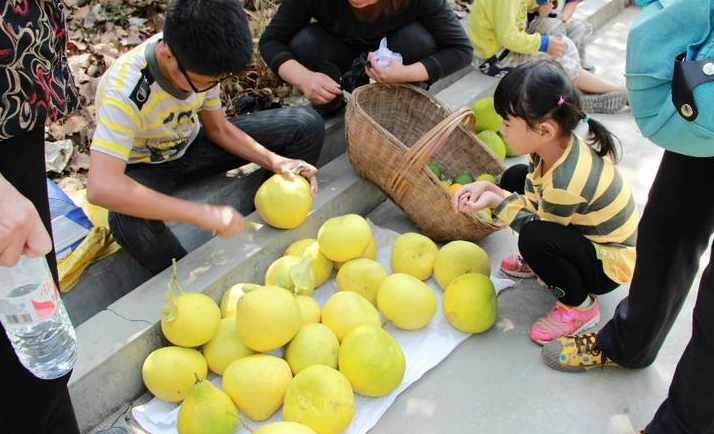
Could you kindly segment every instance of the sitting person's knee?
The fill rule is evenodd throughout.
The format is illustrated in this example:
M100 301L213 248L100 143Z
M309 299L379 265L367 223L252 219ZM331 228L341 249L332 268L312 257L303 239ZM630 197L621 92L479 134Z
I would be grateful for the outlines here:
M291 40L288 45L290 51L299 59L307 55L311 52L310 48L320 44L322 29L316 24L311 24L300 30Z
M395 31L387 37L388 47L393 51L401 54L405 64L410 64L421 60L437 51L438 47L433 36L425 26L420 21L415 21Z

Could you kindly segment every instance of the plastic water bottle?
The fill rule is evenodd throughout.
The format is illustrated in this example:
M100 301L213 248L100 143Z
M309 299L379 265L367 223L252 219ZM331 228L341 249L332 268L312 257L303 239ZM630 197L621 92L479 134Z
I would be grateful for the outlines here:
M76 335L55 285L45 257L30 258L23 256L15 267L0 267L0 319L21 363L38 378L50 380L61 377L73 369L76 356Z

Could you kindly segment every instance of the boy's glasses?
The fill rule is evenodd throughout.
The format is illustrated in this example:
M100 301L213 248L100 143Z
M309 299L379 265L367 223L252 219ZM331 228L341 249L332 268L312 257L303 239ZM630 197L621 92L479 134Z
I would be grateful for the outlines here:
M199 89L194 85L174 50L171 50L179 68L184 77L194 93L202 93L207 91L213 88L232 76L234 74L230 73L219 79L210 82L205 86Z

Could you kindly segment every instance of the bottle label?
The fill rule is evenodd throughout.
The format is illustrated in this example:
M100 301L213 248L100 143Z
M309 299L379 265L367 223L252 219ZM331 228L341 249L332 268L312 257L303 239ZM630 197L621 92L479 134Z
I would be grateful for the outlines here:
M42 322L53 314L57 306L59 295L53 281L49 278L39 285L31 284L21 286L10 291L4 298L0 299L0 315L3 315L4 319L3 323L8 325L32 326Z

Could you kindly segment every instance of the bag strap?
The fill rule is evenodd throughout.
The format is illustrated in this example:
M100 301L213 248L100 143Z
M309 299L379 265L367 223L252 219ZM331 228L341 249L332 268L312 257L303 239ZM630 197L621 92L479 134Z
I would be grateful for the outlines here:
M473 111L468 107L463 107L450 115L435 126L423 136L405 153L403 161L396 169L388 181L387 186L388 190L393 192L397 201L400 201L409 189L410 185L405 175L411 173L416 170L422 170L431 157L436 153L447 140L458 126L464 122L472 129L475 119Z
M698 61L692 60L686 60L686 53L681 53L675 60L672 81L672 100L675 108L682 118L690 122L694 121L698 115L698 108L694 99L694 91L695 87L701 84L714 81L714 59L706 59Z

